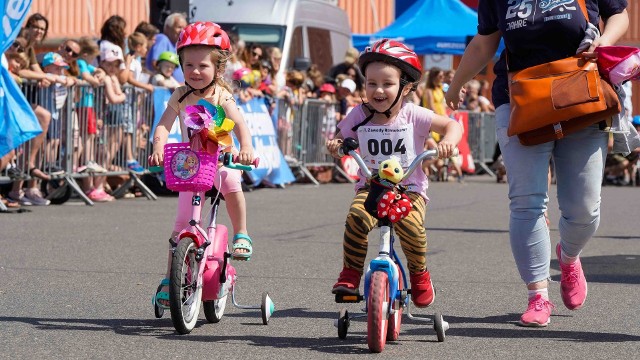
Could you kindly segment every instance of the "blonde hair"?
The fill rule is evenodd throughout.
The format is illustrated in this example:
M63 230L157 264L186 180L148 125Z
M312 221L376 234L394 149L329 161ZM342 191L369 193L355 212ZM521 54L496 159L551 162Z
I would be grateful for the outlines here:
M89 37L81 37L78 41L78 43L80 47L80 52L81 54L85 54L90 57L98 56L99 52L99 47L97 43L93 38Z
M137 46L142 45L147 43L148 41L147 37L142 33L138 32L135 32L128 36L128 44L129 50L134 51Z
M7 53L6 56L8 60L14 60L20 64L21 68L21 69L25 69L28 67L29 61L27 56L25 52L21 53Z
M193 48L205 47L211 49L210 56L210 61L214 64L215 68L215 84L225 89L231 93L233 92L231 85L225 81L224 76L225 71L227 62L232 54L227 50L222 50L218 48L205 45L195 45L191 46L182 48L178 51L178 55L182 65L183 59L183 54L186 49Z

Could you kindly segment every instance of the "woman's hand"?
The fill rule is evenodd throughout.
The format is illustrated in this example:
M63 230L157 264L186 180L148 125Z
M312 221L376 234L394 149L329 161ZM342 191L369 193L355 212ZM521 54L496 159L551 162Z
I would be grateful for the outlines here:
M462 88L463 89L457 89L453 87L449 87L449 88L445 94L445 100L447 105L453 110L458 110L460 106L464 101L466 94L466 89Z

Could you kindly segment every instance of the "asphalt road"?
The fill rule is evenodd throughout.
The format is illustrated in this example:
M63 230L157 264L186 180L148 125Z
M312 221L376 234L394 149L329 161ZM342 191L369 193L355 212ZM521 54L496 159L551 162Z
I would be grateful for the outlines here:
M388 344L382 355L370 355L366 343L366 321L353 321L347 340L339 340L333 324L340 307L329 293L341 267L341 241L344 219L353 192L350 184L332 184L319 186L296 185L283 189L262 189L247 193L250 229L254 242L254 257L249 263L238 263L238 301L244 304L259 304L262 291L269 291L277 309L268 326L262 325L259 311L234 309L229 302L221 323L208 324L203 317L190 335L176 335L167 312L162 320L155 319L150 299L163 275L166 262L166 240L173 223L175 198L121 200L89 207L73 200L61 206L32 208L30 213L0 215L0 359L54 358L59 359L162 359L166 358L225 359L307 359L359 357L454 359L559 359L568 358L601 359L637 358L640 353L640 188L604 187L602 225L582 255L590 294L584 308L573 312L563 307L557 282L551 284L550 295L557 308L547 329L522 328L514 325L526 307L526 291L518 276L509 248L506 185L493 183L488 177L470 177L466 184L432 183L426 223L429 242L428 264L438 292L435 305L418 313L428 315L440 310L451 326L444 343L438 343L432 327L404 319L399 341ZM552 243L558 242L556 196L551 197ZM554 255L551 265L553 279L559 280L558 265ZM373 237L369 255L377 253L377 237ZM357 313L363 306L351 304L348 311ZM220 222L230 224L224 211Z

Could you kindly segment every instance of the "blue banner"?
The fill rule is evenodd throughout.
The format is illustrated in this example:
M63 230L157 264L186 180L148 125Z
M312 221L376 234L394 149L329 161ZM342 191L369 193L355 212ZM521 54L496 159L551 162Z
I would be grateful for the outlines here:
M281 185L294 182L295 178L278 146L277 138L275 128L271 117L265 104L264 99L257 98L243 104L238 103L246 123L252 136L253 144L256 154L260 158L259 167L252 171L247 173L255 185L265 181L275 185Z
M172 93L169 89L161 87L155 87L153 94L154 112L154 120L152 128L150 135L150 139L153 139L154 131L160 120L166 108ZM182 142L182 139L179 121L175 121L170 131L167 143L177 143Z
M31 107L13 78L5 67L0 65L0 156L4 155L42 132L41 127ZM14 41L20 30L25 17L31 5L31 0L0 0L0 11L2 31L0 31L0 53L4 53Z

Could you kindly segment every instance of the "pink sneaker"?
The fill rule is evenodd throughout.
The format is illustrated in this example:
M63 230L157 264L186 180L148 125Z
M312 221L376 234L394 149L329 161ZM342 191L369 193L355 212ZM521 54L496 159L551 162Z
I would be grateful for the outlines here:
M108 194L103 190L94 189L87 194L87 195L92 201L99 202L109 202L114 200L115 198Z
M564 264L561 260L561 247L559 243L556 248L556 252L561 271L561 294L563 302L568 309L575 310L581 308L586 300L587 292L587 283L582 268L579 257L573 264Z
M529 304L527 309L521 317L519 324L523 326L532 327L546 327L550 322L551 311L556 307L549 301L543 298L541 294L536 294L533 298L529 300Z

